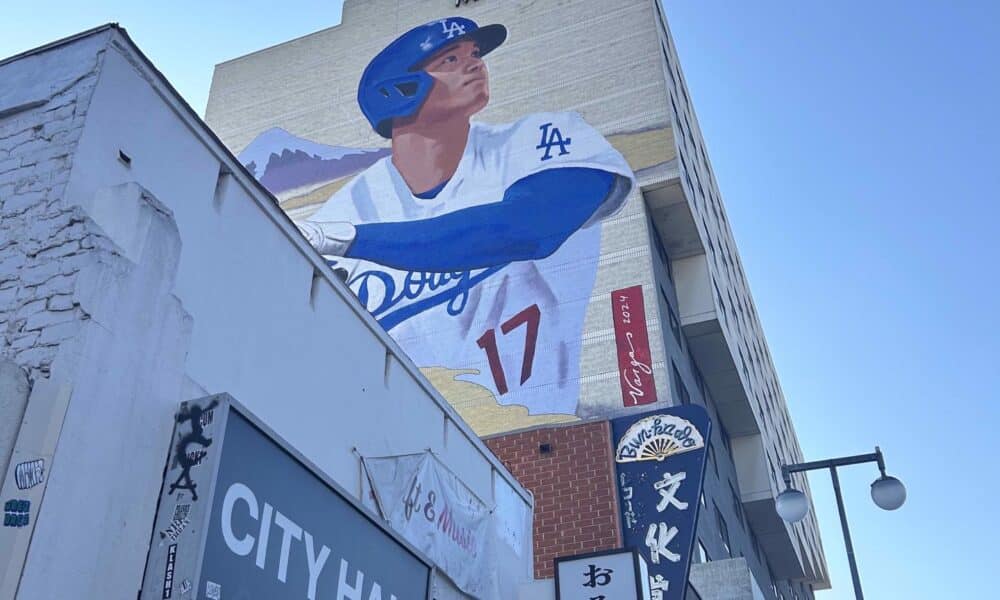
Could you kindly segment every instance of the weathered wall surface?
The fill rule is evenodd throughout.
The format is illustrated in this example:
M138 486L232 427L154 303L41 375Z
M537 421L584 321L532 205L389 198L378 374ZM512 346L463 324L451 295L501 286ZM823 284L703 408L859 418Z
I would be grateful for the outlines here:
M184 362L188 351L191 321L172 291L180 249L179 233L170 212L138 184L122 184L95 196L87 213L100 217L111 213L133 233L114 249L90 252L79 273L73 299L90 317L73 337L60 344L48 378L71 388L71 398L64 419L21 582L20 593L26 597L65 597L72 587L94 597L118 597L138 587L144 569L152 516L162 476L162 467L171 439L172 418L186 385ZM79 518L80 498L89 498L88 519Z
M32 541L21 578L4 578L3 596L19 584L19 597L65 597L72 594L117 597L134 589L143 569L152 505L160 482L154 465L162 463L169 442L170 420L181 392L188 320L171 292L180 243L171 214L149 194L133 183L81 198L68 191L85 126L91 123L92 100L100 80L111 32L107 30L0 66L4 92L0 97L0 312L0 355L25 370L33 381L45 380L70 393L69 407L55 415L48 427L14 431L21 454L41 446L44 439L58 440L57 456L45 455L44 497L30 508L29 527L4 531L5 536L29 536ZM116 222L132 233L128 237L108 238ZM78 518L82 498L88 498L87 519ZM7 574L21 572L17 564L6 562ZM26 557L9 555L6 561L23 561Z
M86 227L84 213L63 200L78 142L84 125L103 56L104 38L83 40L70 47L71 61L65 54L45 53L0 66L0 80L5 81L0 93L0 354L28 369L32 377L47 376L60 342L74 335L87 315L71 298L84 254L98 245L93 230Z
M19 365L8 359L0 358L0 473L6 473L24 412L30 388L26 373Z

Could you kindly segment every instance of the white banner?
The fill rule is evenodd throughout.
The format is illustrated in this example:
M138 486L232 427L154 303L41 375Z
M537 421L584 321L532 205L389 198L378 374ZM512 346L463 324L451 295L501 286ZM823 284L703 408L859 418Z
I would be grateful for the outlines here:
M491 600L499 598L496 563L493 559L494 529L491 525L490 509L449 470L429 452L423 454L364 459L363 496L365 503L373 507L408 541L423 552L464 592L476 598Z

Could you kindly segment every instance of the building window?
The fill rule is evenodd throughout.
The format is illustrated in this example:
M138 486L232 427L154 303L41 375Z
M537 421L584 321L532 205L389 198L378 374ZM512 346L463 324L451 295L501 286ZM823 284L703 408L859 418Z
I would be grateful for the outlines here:
M663 55L667 68L666 70L675 88L677 87L677 83L673 73L672 65L670 60L668 51L665 45L661 44L661 48ZM677 112L675 106L675 113Z
M714 445L710 442L708 447L709 451L709 460L712 464L715 475L718 480L719 477L719 473L716 454L714 449Z
M683 345L679 322L665 293L661 286L660 291L666 304L670 328L679 347L683 349Z
M681 162L684 179L687 185L687 189L686 189L688 197L694 197L695 203L697 206L698 197L694 195L694 188L691 179L690 174L684 154L683 150L680 146L678 149L678 156Z
M649 222L653 233L654 241L658 254L665 268L669 280L673 281L672 267L669 255L666 250L659 232L654 222L651 219Z
M716 503L714 504L714 508L720 535L725 551L731 558L732 556L728 527L724 518Z
M759 541L756 536L752 529L749 530L754 551L758 561L762 561L763 554L760 546Z
M699 538L697 544L699 553L704 561L701 562L711 562L712 559L707 549Z
M686 133L682 122L681 117L674 100L673 95L670 95L670 100L672 108L673 108L674 120L677 125L680 132L680 139L686 138Z
M741 498L731 480L729 483L733 500L735 512L740 521L742 527L746 528L746 518L744 513Z
M705 381L699 369L692 359L690 359L690 367L694 375L696 383L704 401L707 405L707 393Z
M688 391L675 364L671 361L673 380L674 378L676 395L678 402L683 405L690 404L690 396Z
M721 420L718 420L717 424L719 433L722 440L723 444L732 459L732 449L731 449L729 436L727 431Z
M712 281L716 297L716 300L721 312L724 319L726 315L726 304L716 281L713 276Z
M653 229L654 237L654 243L657 250L658 255L665 267L669 268L669 259L661 238L659 234L654 225Z
M665 24L666 20L661 7L659 1L655 1L654 3L656 6L657 12L659 16L661 24Z

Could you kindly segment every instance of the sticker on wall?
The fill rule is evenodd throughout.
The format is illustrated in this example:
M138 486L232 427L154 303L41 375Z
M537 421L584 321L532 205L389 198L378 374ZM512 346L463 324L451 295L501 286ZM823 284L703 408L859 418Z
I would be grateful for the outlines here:
M32 488L40 484L44 481L45 467L45 459L39 459L22 462L15 466L15 482L18 489L25 490Z
M192 496L192 501L198 501L197 485L190 475L192 467L199 465L206 454L206 449L212 444L212 440L205 435L204 428L212 423L213 415L218 402L214 401L204 408L192 403L188 404L178 413L177 420L179 424L190 423L190 431L179 436L177 443L175 455L175 467L180 466L181 470L176 479L169 487L168 494L172 494L177 490L188 490Z
M159 533L161 539L169 538L170 540L175 542L190 522L189 519L191 504L187 503L178 503L175 507L172 519L167 528Z
M176 560L177 544L171 544L168 549L163 588L163 593L162 598L165 600L170 599L172 595L174 574Z
M217 583L210 581L206 581L206 597L210 600L221 600L222 594L222 590L221 586Z
M464 17L449 17L421 25L386 43L365 68L357 88L358 105L374 133L391 143L392 150L322 145L275 129L263 132L239 157L296 220L303 234L345 280L358 299L480 435L532 425L577 419L580 410L584 324L597 275L604 223L624 208L636 178L623 156L577 112L529 112L508 123L485 123L474 119L492 100L487 63L490 54L508 39L504 24L482 25ZM656 400L650 379L641 381L643 397L633 405Z
M21 499L12 499L4 502L4 527L13 527L17 528L29 526L30 522L30 508L31 504L29 500Z

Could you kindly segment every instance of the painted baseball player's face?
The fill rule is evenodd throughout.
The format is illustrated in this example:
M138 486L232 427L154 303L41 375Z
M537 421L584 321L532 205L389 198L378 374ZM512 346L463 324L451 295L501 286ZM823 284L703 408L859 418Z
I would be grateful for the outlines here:
M443 49L426 61L423 67L424 71L434 79L434 84L426 100L418 113L418 118L426 118L436 121L442 118L453 118L457 113L469 118L487 105L489 98L489 85L487 68L481 57L478 45L471 41L464 41Z

